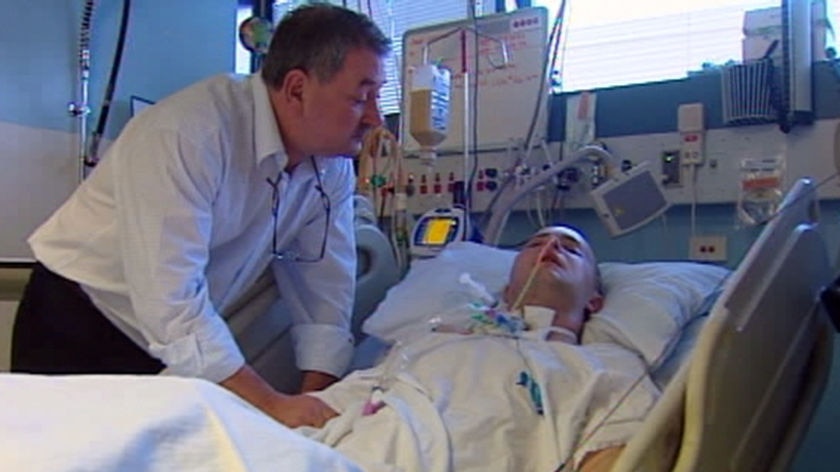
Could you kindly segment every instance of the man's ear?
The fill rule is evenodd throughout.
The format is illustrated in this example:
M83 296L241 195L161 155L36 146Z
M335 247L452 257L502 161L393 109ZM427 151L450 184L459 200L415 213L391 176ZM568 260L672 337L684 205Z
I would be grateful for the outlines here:
M309 79L308 75L303 71L299 69L293 69L286 74L280 88L281 95L286 106L290 106L297 110L302 111L305 92Z

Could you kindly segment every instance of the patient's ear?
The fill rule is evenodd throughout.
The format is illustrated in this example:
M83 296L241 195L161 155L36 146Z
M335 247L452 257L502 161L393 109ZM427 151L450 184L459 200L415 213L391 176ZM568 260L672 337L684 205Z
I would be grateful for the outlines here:
M603 307L604 303L604 296L596 293L588 302L586 306L586 310L587 310L589 314L596 313L600 311Z

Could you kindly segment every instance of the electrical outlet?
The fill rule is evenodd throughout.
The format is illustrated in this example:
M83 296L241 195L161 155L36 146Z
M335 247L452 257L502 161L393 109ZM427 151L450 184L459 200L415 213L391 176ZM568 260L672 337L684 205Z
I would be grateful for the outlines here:
M720 235L706 235L702 236L694 236L690 239L689 258L695 261L724 262L727 261L727 241L726 236Z

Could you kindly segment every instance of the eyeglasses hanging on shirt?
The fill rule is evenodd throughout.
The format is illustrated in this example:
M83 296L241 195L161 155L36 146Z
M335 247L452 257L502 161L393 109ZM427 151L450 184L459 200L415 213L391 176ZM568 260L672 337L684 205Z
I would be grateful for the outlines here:
M309 158L315 173L316 183L315 188L318 192L322 203L325 215L324 222L324 232L319 254L306 256L294 251L283 251L278 249L277 232L278 232L279 194L279 177L275 182L268 177L266 180L272 188L271 210L273 221L272 253L275 258L282 261L312 263L321 261L324 257L329 234L331 203L322 183L320 170L316 164L314 157Z

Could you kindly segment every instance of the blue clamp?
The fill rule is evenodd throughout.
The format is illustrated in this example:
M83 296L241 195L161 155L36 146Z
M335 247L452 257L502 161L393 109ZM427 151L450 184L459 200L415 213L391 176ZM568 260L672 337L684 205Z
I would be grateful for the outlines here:
M535 408L536 413L541 416L544 414L544 409L539 384L525 371L521 371L519 375L519 379L516 384L517 385L525 387L528 391L531 401Z

